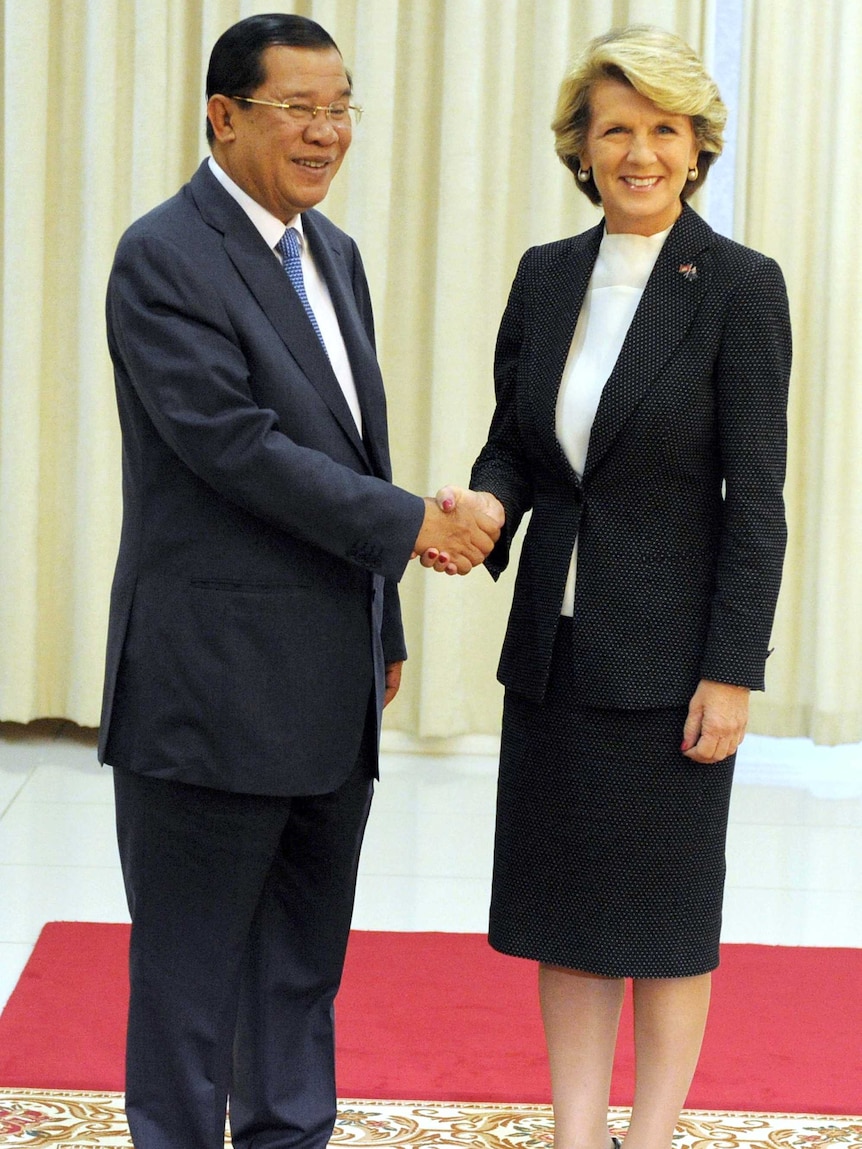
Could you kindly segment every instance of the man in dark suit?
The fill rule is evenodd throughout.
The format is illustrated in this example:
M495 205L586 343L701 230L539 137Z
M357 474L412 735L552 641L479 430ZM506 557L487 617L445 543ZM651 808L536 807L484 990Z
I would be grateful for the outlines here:
M126 1106L137 1149L214 1149L222 1145L228 1096L234 1145L250 1148L326 1146L335 1118L332 1014L348 935L361 839L371 798L382 709L398 690L404 649L396 586L413 552L444 548L461 574L483 560L500 532L494 520L465 508L454 515L391 484L384 395L375 355L370 299L359 253L350 238L312 209L323 199L352 139L351 83L336 45L319 25L298 16L276 15L246 18L223 35L213 50L207 80L208 135L213 153L178 194L130 227L119 246L108 290L107 319L123 439L124 521L111 605L100 759L114 767L119 845L132 922Z

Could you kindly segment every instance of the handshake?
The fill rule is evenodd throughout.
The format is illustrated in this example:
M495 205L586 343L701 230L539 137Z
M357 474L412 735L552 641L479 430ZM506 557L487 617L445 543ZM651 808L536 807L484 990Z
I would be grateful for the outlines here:
M435 499L425 498L426 514L411 557L419 557L422 566L452 575L469 573L474 567L482 564L498 539L505 520L504 507L491 492L477 492L453 486L440 488Z

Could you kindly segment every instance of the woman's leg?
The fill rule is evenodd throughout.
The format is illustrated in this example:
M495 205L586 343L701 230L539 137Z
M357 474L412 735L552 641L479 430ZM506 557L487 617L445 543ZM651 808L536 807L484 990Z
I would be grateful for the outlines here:
M626 1149L669 1149L677 1121L684 1104L699 1057L710 999L711 974L707 973L699 976L668 979L637 979L633 982L636 1071L636 1087L631 1121L626 1139Z
M608 978L566 968L539 965L539 992L550 1065L555 1126L554 1149L608 1149L610 1142L607 1120L612 1069L625 983L623 979Z

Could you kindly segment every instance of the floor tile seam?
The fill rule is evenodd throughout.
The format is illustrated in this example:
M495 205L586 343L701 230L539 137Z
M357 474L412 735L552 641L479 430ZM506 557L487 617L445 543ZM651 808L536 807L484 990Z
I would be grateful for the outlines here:
M819 834L806 843L805 838L810 838L812 831L825 832L831 836L857 836L862 828L862 822L834 824L830 823L814 824L810 822L795 823L787 822L778 822L769 824L757 823L734 823L730 821L728 831L728 841L729 847L744 834L747 841L749 828L760 839L764 830L777 831L787 839L787 844L792 844L797 851L812 847L820 850ZM772 842L776 835L772 832L768 837Z
M365 863L360 863L360 878L406 879L425 882L429 881L460 882L481 882L485 884L489 883L491 879L491 871L481 874L442 874L438 872L425 874L413 870L405 872L400 871L394 872L374 869Z
M734 818L732 812L728 823L731 830L738 830L742 828L750 828L761 831L778 829L783 831L792 832L802 829L811 831L816 830L845 830L855 831L862 828L862 820L832 821L821 821L805 818L801 818L797 820L783 819L773 821L755 820L750 820L743 818Z
M84 863L66 863L26 861L6 861L0 860L0 868L5 869L47 870L65 870L69 869L84 870L113 873L120 869L119 857L116 864Z
M0 811L0 825L16 804L28 782L32 777L36 768L35 766L29 770L15 790L15 791Z
M850 894L856 897L862 896L862 891L859 887L858 880L849 886L815 885L749 885L738 882L728 875L725 886L725 893L730 890L742 891L755 890L772 893L820 894L829 893Z
M96 800L87 798L71 797L63 798L59 797L47 798L37 797L31 794L20 797L18 804L20 807L29 806L40 806L58 807L63 809L87 807L113 809L114 807L113 796L103 800Z

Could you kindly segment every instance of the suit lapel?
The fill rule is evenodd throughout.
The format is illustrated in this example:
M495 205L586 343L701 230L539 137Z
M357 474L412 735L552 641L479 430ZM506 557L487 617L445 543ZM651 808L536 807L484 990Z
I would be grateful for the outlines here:
M599 464L627 420L655 381L662 368L685 337L699 307L709 280L708 250L713 232L690 208L684 207L683 212L668 236L648 281L615 365L603 390L591 431L584 473L587 477Z
M563 258L549 269L538 268L538 281L542 290L533 294L532 307L543 309L527 319L535 349L530 359L533 377L529 391L535 426L540 432L540 445L547 462L556 469L564 472L567 478L574 478L574 473L556 436L556 403L575 328L603 234L603 223L571 241Z
M225 250L234 266L281 338L290 354L312 386L316 389L336 420L364 460L368 462L367 454L346 400L328 359L309 321L301 302L286 280L285 273L248 217L207 169L205 161L191 179L191 189L202 216L210 225L222 233ZM332 289L329 275L325 274L328 286Z
M384 474L388 474L389 465L385 445L388 438L384 387L376 353L357 308L350 271L346 264L343 252L327 240L319 224L317 213L309 212L304 215L304 228L316 261L328 287L353 372L362 415L363 427L363 449L374 455ZM382 443L385 461L379 459L379 448Z

